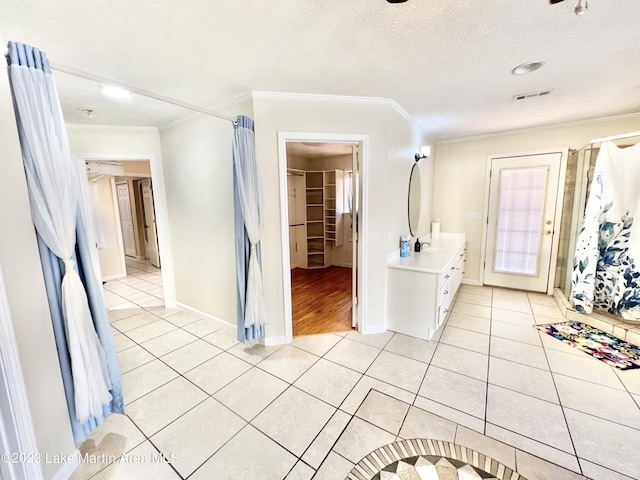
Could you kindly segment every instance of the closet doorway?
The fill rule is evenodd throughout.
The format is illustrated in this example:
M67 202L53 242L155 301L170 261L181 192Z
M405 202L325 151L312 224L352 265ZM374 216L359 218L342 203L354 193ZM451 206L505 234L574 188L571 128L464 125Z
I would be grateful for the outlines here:
M291 286L284 293L290 299L291 317L290 330L292 336L350 331L358 326L358 240L357 236L360 207L359 142L297 141L288 141L284 143L286 153L286 199L283 210L288 242L288 277Z

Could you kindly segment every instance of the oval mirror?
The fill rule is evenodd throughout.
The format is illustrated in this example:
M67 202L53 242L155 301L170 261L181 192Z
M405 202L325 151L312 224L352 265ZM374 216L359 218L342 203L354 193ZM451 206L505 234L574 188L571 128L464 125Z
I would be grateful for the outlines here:
M420 217L421 195L421 183L419 167L417 161L413 166L411 171L409 184L408 197L408 216L409 228L411 236L416 236L419 224Z

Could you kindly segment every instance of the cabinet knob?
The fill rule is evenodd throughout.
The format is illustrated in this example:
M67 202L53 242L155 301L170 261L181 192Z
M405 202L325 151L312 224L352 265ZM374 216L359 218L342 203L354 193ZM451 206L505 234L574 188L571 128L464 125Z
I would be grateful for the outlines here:
M444 313L448 313L449 309L447 308L445 308L444 311Z
M450 278L449 277L449 275L447 274L443 277L446 279Z
M449 292L448 291L444 291L444 293L446 296Z

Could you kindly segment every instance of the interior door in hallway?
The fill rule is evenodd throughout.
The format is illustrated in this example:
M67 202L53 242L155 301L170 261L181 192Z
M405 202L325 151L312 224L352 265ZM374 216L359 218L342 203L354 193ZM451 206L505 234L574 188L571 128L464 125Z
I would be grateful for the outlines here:
M144 234L146 255L147 255L151 264L157 268L161 268L157 234L152 184L150 179L146 178L140 182L142 192L144 216Z
M121 183L117 183L116 186L122 233L125 255L128 256L135 257L136 253L133 220L128 183L126 181Z
M546 293L549 283L553 240L556 221L555 217L562 152L514 156L495 156L490 158L491 164L484 277L484 284Z

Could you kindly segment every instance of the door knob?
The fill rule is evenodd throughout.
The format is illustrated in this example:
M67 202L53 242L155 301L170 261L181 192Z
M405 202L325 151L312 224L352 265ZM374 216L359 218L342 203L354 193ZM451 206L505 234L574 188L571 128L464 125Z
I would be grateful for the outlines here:
M546 223L547 225L551 225L552 223L552 221L551 220L547 220Z
M552 232L552 230L546 230L545 233L546 235L550 235Z

